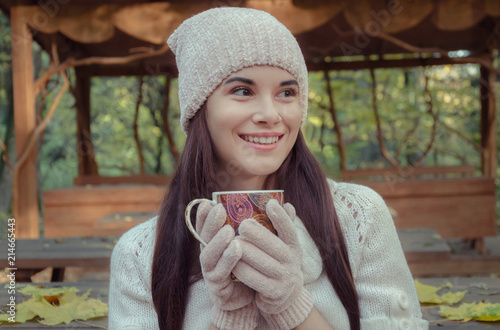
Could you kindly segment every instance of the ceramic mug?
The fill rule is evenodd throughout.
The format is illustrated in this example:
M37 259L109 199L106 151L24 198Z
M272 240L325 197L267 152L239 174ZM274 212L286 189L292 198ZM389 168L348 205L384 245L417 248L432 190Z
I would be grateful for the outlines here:
M192 201L187 205L185 213L185 219L187 226L193 235L203 246L208 245L198 234L192 224L190 214L191 210L195 205L204 201L209 201L214 205L218 203L222 204L226 210L227 216L225 224L230 224L237 234L240 223L244 220L249 218L253 218L276 235L276 232L266 212L266 205L269 200L276 199L283 207L284 199L284 190L258 190L256 191L237 191L215 192L212 195L213 200L203 199L196 199Z

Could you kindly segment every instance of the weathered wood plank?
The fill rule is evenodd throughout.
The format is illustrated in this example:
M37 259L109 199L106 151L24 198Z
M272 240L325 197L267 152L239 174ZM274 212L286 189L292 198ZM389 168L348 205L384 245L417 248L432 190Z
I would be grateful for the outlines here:
M408 264L411 272L414 277L439 276L468 276L480 274L500 274L500 258L496 257L489 257L473 259L471 258L462 258L454 256L448 260L425 260L410 262Z
M395 180L379 181L357 180L351 182L361 184L369 187L375 190L385 198L421 197L428 197L455 196L494 195L496 188L494 179L481 177L483 178L466 178L444 179L433 179Z
M426 227L433 228L444 237L478 238L496 235L496 212L495 208L496 200L496 192L495 179L482 177L478 178L432 179L427 180L421 179L385 181L352 181L355 183L367 186L378 192L384 199L388 206L395 210L398 215L393 218L397 228L422 228Z
M150 185L119 185L115 186L80 187L60 189L43 192L44 208L44 237L81 237L98 236L119 235L138 224L149 219L152 215L157 213L165 191L165 187ZM118 221L106 221L101 219L117 214L129 214L134 214L133 219L124 218Z
M77 187L56 189L43 192L44 205L49 206L60 206L86 204L103 204L116 203L121 204L134 202L138 204L150 202L151 203L156 203L158 199L161 199L165 191L165 187L152 185L117 185L115 186Z
M170 178L168 176L158 175L143 174L141 175L117 176L109 177L111 176L90 175L85 175L79 176L74 178L74 183L76 186L89 185L114 184L152 184L156 185L165 186L168 182Z
M386 203L391 207L395 209L398 215L394 220L396 227L401 228L427 227L435 229L441 236L446 237L477 238L496 235L495 210L495 200L494 196L452 196L438 197L434 196L432 197L402 198L386 199Z
M21 239L16 241L16 256L15 267L19 269L43 269L47 267L64 268L69 266L90 267L108 267L114 243L113 239L78 239L74 238L65 240L43 239L36 239L32 240L26 239ZM0 245L6 252L7 248L7 240L0 240ZM0 267L4 268L8 267L6 258L0 262Z
M473 174L477 169L471 165L458 165L456 166L439 166L411 167L396 169L392 168L374 169L342 170L341 173L343 180L349 181L348 180L378 176L391 179L394 177L398 177L409 178L421 175L428 174L440 175L445 174Z

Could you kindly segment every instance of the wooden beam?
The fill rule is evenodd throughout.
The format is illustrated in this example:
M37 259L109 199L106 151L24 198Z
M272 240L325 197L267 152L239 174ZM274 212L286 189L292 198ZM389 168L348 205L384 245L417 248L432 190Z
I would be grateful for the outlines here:
M314 71L333 70L337 71L342 70L359 70L373 68L373 69L382 68L398 68L427 66L444 65L459 64L448 58L428 58L424 59L412 58L410 59L386 59L351 61L342 61L320 62L307 61L307 67L309 71ZM471 59L470 62L464 62L466 63L477 63ZM462 61L460 64L465 64Z
M365 61L333 62L319 62L307 61L307 67L309 71L340 70L359 70L373 68L394 68L417 67L424 65L432 66L439 65L445 65L458 64L447 58L431 58L427 59L388 59ZM169 74L172 77L177 77L178 72L176 67L175 62L169 60L155 65L150 59L147 64L138 62L132 62L128 64L107 66L93 65L85 67L87 73L91 76L136 76L141 75L152 76ZM471 63L476 63L471 60Z
M76 147L78 160L78 170L79 176L88 175L98 175L98 168L95 160L93 144L91 137L90 95L91 79L84 68L75 68L76 78L76 83L74 95L75 97L77 113L77 143Z
M481 158L482 171L484 176L495 178L497 166L496 149L496 104L494 87L495 85L495 74L490 71L481 65L480 72L480 91L481 113L480 125L482 153ZM492 61L492 57L488 55L489 60Z
M28 139L36 127L33 88L34 77L33 72L32 49L31 45L32 41L32 35L24 19L25 15L25 7L15 6L11 8L12 52L13 91L14 101L14 113L16 148L16 158L20 157L27 144ZM37 195L36 157L33 152L20 168L17 182L13 182L13 185L17 185L19 196L16 205L13 205L14 215L16 219L16 237L21 238L37 238L39 235L39 228L38 223L39 219Z
M85 66L86 73L91 76L155 76L168 75L172 77L177 77L178 72L174 62L170 65L157 64L159 65L139 63L137 62L133 62L128 64L122 65L106 65L108 66L95 65Z
M122 5L135 4L139 4L157 2L165 2L165 0L70 0L72 1L64 0L6 0L7 5L11 7L16 6L30 6L37 5L42 7L45 6L52 6L50 7L62 6L70 3L72 5L94 5L117 4ZM171 0L168 2L175 3L185 2L190 3L195 3L204 1L206 0Z

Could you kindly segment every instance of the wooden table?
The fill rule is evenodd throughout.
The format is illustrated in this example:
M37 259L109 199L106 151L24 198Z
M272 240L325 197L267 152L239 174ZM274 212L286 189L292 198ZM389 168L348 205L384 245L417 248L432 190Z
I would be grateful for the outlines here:
M439 286L448 282L453 285L452 291L463 291L468 290L461 302L465 302L470 303L475 302L488 301L492 303L500 303L500 278L478 277L449 277L447 278L424 278L418 279L421 283L430 285ZM439 315L439 305L431 305L429 306L422 306L422 310L424 318L430 321L430 325L429 329L459 329L500 330L500 322L466 322L466 323L448 320ZM489 293L489 295L484 294Z
M92 289L90 293L89 298L99 299L105 303L108 303L109 282L104 282L72 283L63 282L65 283L57 282L45 283L41 284L37 283L16 283L16 291L27 285L42 285L47 288L52 287L75 287L79 290L77 294L80 295L84 294L88 289ZM46 326L36 321L29 321L25 323L12 325L0 325L0 328L4 329L43 329L47 328L72 329L92 329L107 328L108 318L106 317L102 317L85 321L84 322L74 321L68 324L62 324L55 326ZM2 284L0 291L0 306L5 307L10 297L7 289L5 289ZM17 292L16 293L16 302L20 302L30 297Z
M444 283L449 282L453 284L453 290L462 291L467 289L467 293L463 298L462 302L477 302L483 300L487 300L493 303L500 303L500 278L473 277L471 278L423 278L418 280L422 283L438 286ZM439 305L422 306L422 311L425 319L430 320L430 330L453 329L459 329L500 330L500 322L468 322L464 323L443 319L439 314ZM67 325L62 325L49 327L33 322L29 322L12 326L2 326L2 328L38 329L49 328L64 328L95 329L101 327L107 327L107 317L104 317L84 322L73 322ZM108 282L72 283L63 283L53 282L44 284L45 287L70 286L75 286L80 290L79 293L82 294L88 289L92 289L90 297L99 299L107 304L108 300ZM5 306L9 298L6 289L2 288L0 292L0 305ZM482 295L485 291L497 294L486 295ZM22 299L22 295L18 293L17 300ZM18 283L18 288L27 283ZM486 286L488 290L481 288Z

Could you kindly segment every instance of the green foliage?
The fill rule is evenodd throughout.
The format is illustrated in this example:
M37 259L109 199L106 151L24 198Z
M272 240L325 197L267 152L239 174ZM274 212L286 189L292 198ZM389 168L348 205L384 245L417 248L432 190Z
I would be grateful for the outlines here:
M73 179L77 174L78 167L76 155L76 111L73 106L74 104L74 98L70 93L66 93L63 97L54 115L45 130L43 143L40 152L39 157L40 181L42 190L55 189L53 188L73 186ZM45 108L43 112L44 116L53 100L53 92L45 101ZM60 88L56 88L56 93Z
M134 119L136 102L139 91L138 78L93 78L92 83L92 125L91 130L95 148L96 159L102 175L127 175L139 172L139 160L132 127ZM146 77L143 86L143 101L139 109L138 126L140 140L145 160L145 173L153 173L168 174L172 172L175 165L175 161L167 146L163 131L162 111L164 99L165 77ZM174 134L174 139L178 145L182 146L185 138L178 124L179 116L176 81L172 81L170 96L169 118ZM116 146L120 146L119 151Z
M429 99L424 90L426 74L429 79L429 86L433 110L444 125L437 125L434 146L424 161L423 165L455 165L464 163L479 166L480 158L479 152L452 130L460 131L473 142L479 143L479 71L477 65L451 65L428 68L393 69L377 69L375 73L377 82L376 96L384 143L392 157L397 159L399 164L403 166L412 165L426 149L432 135L433 117L429 112ZM369 70L331 72L329 76L336 110L346 149L347 169L390 167L380 152L372 96L372 79ZM329 100L322 72L310 73L310 102L308 122L304 128L310 147L329 173L335 176L339 165L335 128L329 112Z

